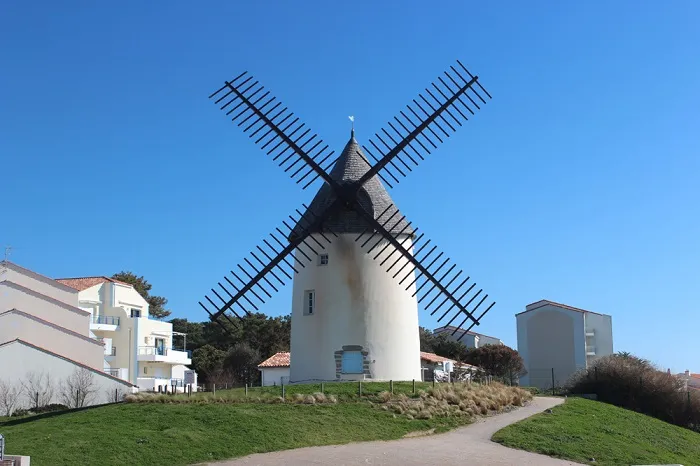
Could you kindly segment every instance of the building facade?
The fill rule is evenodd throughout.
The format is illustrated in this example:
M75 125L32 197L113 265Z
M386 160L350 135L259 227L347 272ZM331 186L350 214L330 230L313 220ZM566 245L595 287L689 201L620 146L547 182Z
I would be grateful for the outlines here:
M86 405L105 403L121 395L134 392L137 387L127 381L104 372L105 345L90 329L91 316L89 312L79 307L78 292L68 286L7 261L0 261L0 379L7 383L15 384L32 379L36 387L42 387L53 394L50 401L43 399L43 403L62 403L62 387L67 386L69 378L78 372L91 379L90 397L84 401Z
M478 348L487 345L503 345L503 343L500 339L471 331L465 333L465 329L452 326L443 326L433 330L434 335L445 335L449 340L456 341L463 343L468 348Z
M89 315L90 329L98 340L104 344L104 356L102 360L102 370L111 375L137 385L141 390L182 391L186 385L191 385L194 392L197 386L196 374L187 367L191 362L191 353L186 348L186 335L173 331L172 324L150 318L148 302L129 284L107 277L58 278L58 282L75 290L78 294L78 306Z
M578 370L588 368L595 360L613 353L612 316L593 312L546 300L542 300L526 306L526 311L516 314L517 328L518 351L524 361L527 374L521 377L520 384L524 386L534 386L545 389L564 385L571 375Z
M313 238L306 241L315 249L301 245L302 252L296 251L292 300L290 379L291 383L324 380L421 380L417 299L415 295L415 284L410 278L402 284L380 264L388 255L399 260L396 269L405 269L406 259L383 241L374 246L379 237L369 242L357 239L368 226L352 211L342 211L328 219L324 225L333 231L311 231ZM353 135L329 175L340 185L352 183L360 179L370 166ZM376 175L359 189L359 202L381 222L388 220L382 216L393 202ZM307 218L319 214L334 201L334 193L326 183L312 201ZM405 222L386 227L411 252L412 231ZM299 231L298 224L290 236L291 241ZM312 263L307 262L306 257L313 259ZM400 219L398 212L393 218ZM373 247L372 254L366 251Z

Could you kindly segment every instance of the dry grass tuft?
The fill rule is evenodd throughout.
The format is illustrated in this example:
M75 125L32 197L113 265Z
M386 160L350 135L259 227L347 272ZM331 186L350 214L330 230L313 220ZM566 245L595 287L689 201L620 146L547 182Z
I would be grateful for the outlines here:
M499 384L484 385L468 384L442 384L420 394L419 398L410 398L404 394L393 396L385 392L379 394L376 400L384 404L382 409L393 411L394 415L402 415L410 419L430 419L436 416L463 416L470 417L502 411L507 408L521 406L527 401L532 400L532 393L517 387L509 387Z

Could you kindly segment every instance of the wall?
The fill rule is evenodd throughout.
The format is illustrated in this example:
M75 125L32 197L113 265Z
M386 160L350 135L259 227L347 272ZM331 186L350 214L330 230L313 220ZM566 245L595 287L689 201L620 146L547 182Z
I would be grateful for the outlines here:
M536 386L543 389L552 388L552 369L554 367L555 385L563 385L566 381L577 369L586 367L584 322L583 313L547 305L532 311L519 314L516 318L517 324L518 351L523 359L528 374L521 378L520 383L526 386Z
M262 368L260 369L262 376L262 386L270 386L274 385L281 386L283 376L286 384L289 379L290 375L290 367L283 367L281 368Z
M49 374L55 388L52 403L62 403L60 385L66 378L73 374L75 369L80 366L61 358L18 342L11 342L0 347L0 378L6 381L18 381L26 377L28 371L39 373L43 372ZM92 370L94 385L94 397L88 405L110 402L115 393L115 389L122 393L131 393L134 389L122 381L112 378L98 370Z
M602 315L591 313L584 314L586 331L592 331L596 334L592 339L591 343L595 348L596 355L587 359L589 364L597 359L614 353L613 347L612 318L610 315Z
M290 382L313 380L337 380L335 352L342 350L343 346L361 346L367 353L368 370L374 380L421 380L419 347L417 299L411 295L415 292L415 285L405 290L412 277L401 285L385 269L400 255L396 252L383 267L378 264L394 250L388 247L376 261L372 258L385 247L383 240L369 255L365 252L375 241L362 248L363 240L356 242L354 234L341 234L329 244L319 234L313 236L326 247L325 253L329 253L329 264L324 266L317 265L316 254L308 250L304 250L314 261L309 263L297 251L296 269L300 272L294 276L292 299L291 360ZM304 290L315 289L316 303L314 315L303 315ZM397 270L407 262L402 256L393 270ZM409 239L404 245L410 252L411 248ZM321 252L315 242L308 240ZM300 256L305 268L299 263Z
M104 347L99 341L71 332L65 329L36 319L20 311L8 311L0 315L0 343L19 338L30 343L101 371L104 365Z
M501 345L503 344L501 340L500 339L484 335L479 334L479 347L487 345Z
M0 265L0 280L5 281L10 281L52 298L73 306L78 306L78 291L49 278L23 268L15 264L9 263L3 261Z
M85 336L89 336L90 314L76 307L45 297L34 292L30 289L24 289L15 284L5 281L0 283L0 312L15 309L25 312Z

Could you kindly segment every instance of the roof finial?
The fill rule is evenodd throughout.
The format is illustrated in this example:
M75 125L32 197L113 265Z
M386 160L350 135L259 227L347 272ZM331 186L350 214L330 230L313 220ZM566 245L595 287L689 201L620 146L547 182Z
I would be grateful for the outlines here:
M354 116L349 116L348 118L350 119L351 123L351 138L354 138Z

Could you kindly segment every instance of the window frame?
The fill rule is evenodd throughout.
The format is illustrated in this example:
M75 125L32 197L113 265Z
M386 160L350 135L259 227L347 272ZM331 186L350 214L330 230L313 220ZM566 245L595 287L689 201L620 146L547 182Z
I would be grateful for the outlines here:
M303 315L315 315L316 305L316 301L315 290L305 290L303 297Z
M318 265L320 266L324 266L328 265L329 261L329 256L327 253L323 253L318 255Z

